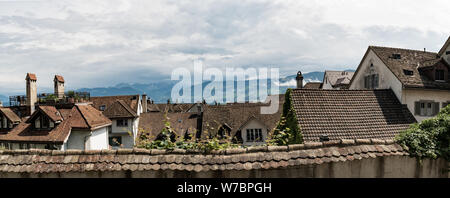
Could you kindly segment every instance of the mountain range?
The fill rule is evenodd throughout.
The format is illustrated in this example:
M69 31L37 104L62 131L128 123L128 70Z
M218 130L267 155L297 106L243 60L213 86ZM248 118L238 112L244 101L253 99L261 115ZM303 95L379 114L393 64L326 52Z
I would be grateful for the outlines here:
M108 87L81 88L74 91L90 92L91 96L102 96L123 95L146 94L156 103L165 103L171 96L171 91L173 86L179 81L163 80L158 82L148 83L121 83L114 86ZM287 88L294 88L296 85L296 75L290 75L279 79L279 93L284 93ZM311 82L322 82L324 74L324 72L316 72L303 73L304 79L304 83ZM248 87L249 82L246 82L246 92L248 93L245 100L248 100L248 95L258 94L258 90L250 90ZM0 95L0 99L5 105L9 104L9 98L4 95ZM202 85L204 89L205 87L212 82L204 81ZM269 87L275 84L268 79ZM345 70L348 71L355 71L353 70ZM191 89L193 93L193 86ZM234 83L237 84L236 80ZM225 84L222 85L225 87Z

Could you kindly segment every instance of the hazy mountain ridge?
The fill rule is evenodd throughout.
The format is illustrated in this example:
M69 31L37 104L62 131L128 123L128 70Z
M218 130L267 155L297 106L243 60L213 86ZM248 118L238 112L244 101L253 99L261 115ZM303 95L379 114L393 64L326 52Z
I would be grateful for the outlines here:
M173 86L180 81L163 80L163 81L154 82L150 83L120 83L114 86L106 87L84 88L77 89L76 91L90 92L91 96L101 96L124 95L128 95L141 94L145 93L153 100L157 103L162 103L166 102L171 96L171 91ZM279 92L284 93L287 88L294 88L296 85L296 80L295 82L296 75L291 75L279 79ZM303 73L304 78L304 82L322 82L324 74L324 72L316 72ZM0 95L0 101L3 101L4 105L9 105L9 97L4 95ZM250 95L257 95L258 91L256 90L250 90L246 86L246 92ZM203 88L204 88L212 82L206 81L202 83ZM267 83L274 85L269 79ZM193 87L191 87L191 91L193 92ZM353 70L345 70L348 71L355 71ZM249 99L247 95L246 100ZM245 83L248 85L249 82ZM222 86L225 87L225 84Z

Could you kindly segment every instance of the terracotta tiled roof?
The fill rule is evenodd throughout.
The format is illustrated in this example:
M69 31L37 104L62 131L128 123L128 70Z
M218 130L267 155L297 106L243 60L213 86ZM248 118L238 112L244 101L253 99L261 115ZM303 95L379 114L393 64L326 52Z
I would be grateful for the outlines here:
M63 120L63 118L61 114L55 107L56 106L38 106L38 108L37 109L42 111L44 113L51 119L55 122L59 122ZM37 111L29 118L31 119L36 115L38 114L38 111Z
M59 83L60 82L64 83L65 82L63 77L59 75L55 75L55 81L56 79Z
M36 111L28 120L40 113L44 113L50 117L50 115L58 115L51 119L55 121L59 120L60 124L55 124L55 128L49 131L34 130L31 125L35 123L22 122L7 133L3 134L0 134L0 141L7 142L18 142L41 143L51 143L62 144L67 138L72 128L92 130L102 126L106 126L111 124L111 121L100 112L89 105L78 104L70 109L57 109L52 106L39 106L39 111Z
M306 89L318 89L322 88L322 85L324 85L320 82L308 82L308 84L307 82L303 88Z
M260 103L232 103L224 105L206 106L203 113L202 128L202 136L209 134L214 136L218 131L221 126L225 125L231 128L230 135L234 136L248 120L252 117L260 122L264 123L266 125L269 132L273 130L280 119L282 110L283 100L279 103L278 113L277 111L275 114L261 114L261 107L268 107L268 104Z
M416 121L405 105L402 105L391 90L318 90L294 89L292 93L292 98L293 104L301 131L305 142L319 141L321 135L327 135L331 140L342 139L373 138L391 139L401 131L407 129L410 125Z
M373 51L382 61L389 69L400 81L404 87L418 88L441 89L450 89L450 82L438 82L431 80L419 70L425 67L433 66L437 64L447 64L440 59L437 53L414 50L394 48L384 47L370 46L369 49ZM413 75L406 75L403 70L408 70L413 72ZM392 58L393 54L399 54L400 58L398 59Z
M98 110L99 110L101 106L105 105L105 110L112 106L116 101L121 100L123 101L137 114L138 111L139 95L122 95L118 96L108 96L96 97L92 97L91 96L90 101L93 102L93 106Z
M32 80L37 81L37 78L35 74L31 73L27 73L26 80Z
M324 143L309 143L297 145L281 146L266 146L230 149L219 151L212 151L208 153L175 149L171 151L159 150L129 149L91 151L72 150L64 151L36 150L0 150L0 172L31 173L54 173L96 171L157 171L161 170L184 171L193 171L197 172L210 171L274 169L315 165L327 163L335 163L388 156L408 156L401 146L395 144L391 141L377 140L343 140Z
M21 122L21 118L9 108L4 107L0 107L0 115L2 114L6 116L10 121L14 123Z
M105 111L102 113L109 118L133 118L138 117L136 112L127 104L122 100L117 100L107 108L106 107Z
M175 131L177 136L183 137L187 131L190 135L194 135L199 129L198 122L200 118L199 114L193 113L167 113L171 126ZM144 113L140 115L139 122L139 129L145 132L150 134L152 140L156 139L157 137L165 126L165 113L155 112L150 112L148 113Z
M112 121L110 120L106 117L99 111L90 105L86 104L78 104L74 106L79 110L79 111L83 117L90 129L95 129L99 127L110 125L112 124Z

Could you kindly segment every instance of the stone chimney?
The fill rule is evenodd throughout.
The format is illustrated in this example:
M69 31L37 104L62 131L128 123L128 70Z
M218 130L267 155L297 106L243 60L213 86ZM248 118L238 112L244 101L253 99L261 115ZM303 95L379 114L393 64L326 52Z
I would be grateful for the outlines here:
M148 111L148 99L146 94L143 94L142 97L142 103L143 113L149 112Z
M0 107L3 107L3 104L1 100L0 103Z
M37 78L35 74L29 73L28 72L25 81L26 79L26 89L27 105L29 108L30 116L35 110L35 104L37 101L37 86L36 81L37 83Z
M304 79L302 75L301 71L298 71L296 78L297 84L297 88L301 89L302 87L303 89L303 79Z
M54 95L59 99L65 98L64 97L64 82L65 82L63 77L59 75L55 75L54 82Z

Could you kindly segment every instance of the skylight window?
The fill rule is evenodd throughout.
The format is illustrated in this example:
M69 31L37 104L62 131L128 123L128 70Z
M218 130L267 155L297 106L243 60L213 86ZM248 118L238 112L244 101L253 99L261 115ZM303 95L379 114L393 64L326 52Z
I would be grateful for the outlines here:
M413 71L404 69L403 71L405 75L410 76L414 75L414 72Z

